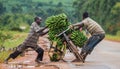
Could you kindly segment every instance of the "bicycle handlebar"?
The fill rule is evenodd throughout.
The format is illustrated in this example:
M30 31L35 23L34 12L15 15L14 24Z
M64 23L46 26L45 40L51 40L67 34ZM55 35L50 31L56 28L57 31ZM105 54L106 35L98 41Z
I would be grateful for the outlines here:
M66 32L71 28L67 28L67 29L63 31L59 34L56 36L61 36L61 35Z

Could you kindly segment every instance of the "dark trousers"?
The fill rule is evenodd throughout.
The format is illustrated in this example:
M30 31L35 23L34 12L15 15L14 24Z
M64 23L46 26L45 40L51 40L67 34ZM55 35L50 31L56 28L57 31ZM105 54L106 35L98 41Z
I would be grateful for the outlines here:
M89 54L92 52L95 47L100 41L104 39L105 35L106 34L96 34L98 35L94 35L90 37L85 45L83 46L82 51L83 52Z
M31 48L37 52L38 54L36 59L42 61L43 57L44 51L42 48L37 45L38 46L29 46L19 45L17 49L12 53L11 53L9 57L14 59L28 48Z

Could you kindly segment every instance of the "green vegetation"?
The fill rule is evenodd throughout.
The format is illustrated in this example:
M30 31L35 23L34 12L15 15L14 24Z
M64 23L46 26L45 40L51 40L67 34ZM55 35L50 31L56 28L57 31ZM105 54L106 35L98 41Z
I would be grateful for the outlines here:
M2 32L5 33L3 34L8 33L10 34L6 37L9 37L10 35L11 38L8 39L4 41L4 42L3 46L7 49L12 48L17 46L21 43L23 42L27 35L27 33L22 32L10 31L11 32L7 31ZM4 36L5 36L5 35L4 34ZM12 36L13 37L11 37L11 36Z
M108 35L107 34L105 39L108 40L120 42L120 36Z
M5 46L4 45L4 44L6 40L12 38L11 34L7 32L0 31L0 48Z
M51 34L50 39L53 39L56 34L58 34L63 31L67 29L70 24L67 20L67 16L64 14L60 14L58 15L52 16L47 18L46 21L46 27L47 25L49 29L50 28L49 34L50 36Z
M83 19L81 17L83 12L88 11L90 13L90 17L97 21L98 23L102 25L102 26L105 30L107 34L117 35L116 34L118 30L119 32L120 28L120 18L119 14L120 10L119 11L120 7L120 0L78 0L74 1L73 5L76 10L75 13L75 15L78 19L77 20Z
M27 33L22 32L10 31L0 31L1 32L3 33L1 34L5 34L3 36L0 34L0 38L6 37L8 38L7 39L5 39L4 43L2 40L2 46L4 46L6 50L4 51L0 51L0 63L2 63L5 59L5 58L9 56L9 54L13 51L11 50L7 50L11 48L11 49L18 46L19 44L23 42L27 35ZM10 35L8 35L8 34L9 34ZM2 36L3 37L1 37L1 36ZM12 37L11 38L11 36L12 36ZM0 43L1 43L1 42L0 41ZM6 36L6 35L7 35L7 36Z
M46 26L48 26L49 30L48 36L49 34L49 38L53 44L53 42L54 42L58 43L55 45L55 49L56 48L60 50L55 50L53 51L55 52L49 51L53 53L54 54L50 56L50 60L53 61L57 61L63 58L59 58L59 57L64 55L66 47L65 49L64 45L65 46L62 41L60 37L56 37L56 35L68 28L68 27L70 24L67 20L67 16L64 14L58 14L60 15L55 15L47 18L45 24L46 22ZM61 51L64 53L59 52Z
M70 37L74 44L79 47L81 48L87 40L87 37L82 33L84 32L80 32L78 29L77 31L73 31Z
M13 36L14 37L8 40L7 39L4 45L6 48L12 48L17 46L23 42L27 36L28 33L20 32L11 31L11 32Z
M6 58L6 56L7 58L12 51L2 51L4 52L0 52L0 63L3 63Z
M65 14L58 14L60 15L55 15L47 18L46 21L46 26L48 26L49 30L48 36L49 34L49 38L52 42L52 43L56 42L57 43L55 47L57 49L58 49L58 50L50 51L51 52L54 54L51 56L50 57L51 61L57 61L63 58L60 56L64 56L65 50L66 48L64 47L66 47L64 43L64 39L63 41L64 37L62 36L56 37L56 35L57 35L63 31L67 29L70 24L70 22L68 22L67 17ZM76 46L81 47L82 47L87 39L82 32L73 30L70 30L66 32L66 36L67 34L72 40ZM64 53L59 52L59 49L61 51ZM59 58L60 57L62 58Z
M0 16L1 17L0 20L0 29L3 30L7 30L18 31L22 31L25 30L23 31L27 30L27 29L29 26L33 21L33 17L31 15L27 14L23 15L25 14L14 13L16 14L10 13L9 14L5 14ZM22 27L25 27L25 29L20 28Z
M120 0L87 0L54 0L8 0L0 0L0 29L4 29L15 30L22 31L20 27L21 25L25 24L26 29L27 29L29 25L33 22L33 18L36 16L41 16L43 18L43 22L42 24L44 27L44 21L45 21L47 17L54 15L61 14L59 13L64 13L68 16L68 20L72 23L74 23L82 20L82 13L86 11L88 11L90 13L90 17L97 21L98 23L102 25L108 35L109 34L116 35L117 33L120 29L120 18L119 14L120 10Z
M40 0L10 0L12 1L4 0L0 0L0 11L1 9L0 13L1 17L0 15L0 29L4 30L2 29L16 30L21 31L21 27L20 29L21 24L23 24L23 23L27 25L27 26L31 24L33 22L33 18L36 16L41 16L43 18L43 22L42 25L44 25L44 23L45 19L49 16L54 15L61 13L65 13L70 16L69 18L73 17L71 15L71 14L74 8L72 6L72 2L74 1L63 0L63 2L50 0L49 1L47 0L42 1ZM25 27L27 28L26 25Z

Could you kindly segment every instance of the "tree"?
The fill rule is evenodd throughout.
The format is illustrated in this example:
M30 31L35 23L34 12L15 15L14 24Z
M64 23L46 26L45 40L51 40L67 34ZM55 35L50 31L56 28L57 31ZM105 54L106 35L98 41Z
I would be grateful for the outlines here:
M62 2L59 2L57 5L57 7L62 7L63 6Z
M1 1L0 4L0 15L4 13L6 10L6 9L3 5Z
M13 13L21 13L22 11L22 9L20 5L17 4L13 6L11 10Z
M120 9L120 2L117 2L113 7L111 11L112 16L113 14L112 19L114 18L114 20L112 21L118 22L116 23L120 22L120 15L119 17Z
M117 2L113 7L111 11L111 21L113 26L114 24L114 29L116 29L110 32L115 32L113 33L117 35L120 29L120 15L119 17L120 9L120 2Z

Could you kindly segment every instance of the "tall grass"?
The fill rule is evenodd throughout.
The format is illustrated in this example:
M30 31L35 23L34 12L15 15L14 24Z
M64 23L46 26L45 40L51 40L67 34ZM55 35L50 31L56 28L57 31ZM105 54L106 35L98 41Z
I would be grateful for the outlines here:
M4 52L0 52L0 63L3 63L4 61L9 55L12 51L2 51Z
M4 43L5 48L12 48L17 46L22 43L27 36L27 33L22 32L10 31L10 34L11 32L13 37L10 39L5 41L5 45Z
M27 35L28 34L23 32L9 31L3 31L6 32L10 32L13 37L10 39L5 41L4 47L7 49L12 48L17 46L23 42ZM2 63L9 55L12 51L4 51L0 52L0 63Z

